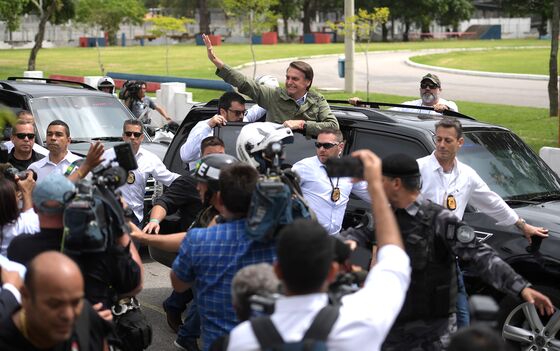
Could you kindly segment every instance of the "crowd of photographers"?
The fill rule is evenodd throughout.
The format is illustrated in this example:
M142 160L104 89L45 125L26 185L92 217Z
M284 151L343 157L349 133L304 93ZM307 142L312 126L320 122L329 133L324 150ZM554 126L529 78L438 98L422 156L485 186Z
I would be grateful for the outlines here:
M323 99L307 94L313 75L308 65L298 62L288 68L286 89L248 81L218 59L206 40L209 56L221 75L250 92L274 115L299 105L310 109L303 119L286 119L283 124L256 121L243 127L237 139L237 157L225 154L223 141L212 135L212 127L243 118L244 100L226 93L215 117L199 123L205 137L180 152L201 158L183 160L192 173L183 177L169 171L157 157L141 147L145 126L137 119L123 123L123 144L106 151L100 143L93 143L84 160L67 150L71 140L69 126L59 119L50 123L46 131L47 152L34 146L35 127L29 113L21 113L12 129L11 144L1 144L3 166L0 175L0 259L2 286L0 293L0 350L143 350L151 344L152 332L136 298L143 285L143 265L134 241L169 252L171 294L164 303L168 325L177 333L176 346L185 350L269 350L287 348L299 350L410 350L506 350L500 339L484 329L474 328L456 333L457 257L473 261L483 278L500 290L535 304L542 314L553 314L551 300L530 287L529 283L498 258L492 248L477 242L472 229L448 210L420 198L420 169L417 161L404 155L393 155L382 160L370 150L355 151L350 158L340 159L345 142L332 113L322 108ZM315 136L316 155L290 166L283 164L284 145L293 142L294 129ZM341 232L343 217L352 192L371 204L371 224ZM168 187L147 218L143 218L143 199L147 176L151 174ZM174 234L158 235L165 216L178 211L181 221ZM435 131L450 131L460 140L460 123L443 118ZM275 99L284 99L279 108Z

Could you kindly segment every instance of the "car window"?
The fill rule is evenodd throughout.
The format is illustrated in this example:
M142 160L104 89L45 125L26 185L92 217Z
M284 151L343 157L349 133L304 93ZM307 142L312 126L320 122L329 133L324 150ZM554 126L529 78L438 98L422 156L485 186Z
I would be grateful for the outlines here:
M58 119L62 120L69 125L72 138L81 139L90 139L96 137L121 137L123 122L130 117L126 109L117 99L112 97L90 96L56 96L58 97L35 98L30 101L32 112L35 117L38 130L44 134L49 123Z
M474 168L480 176L492 190L505 199L509 199L560 191L560 184L558 179L550 169L517 136L507 131L500 132L492 131L477 131L475 132L465 132L464 136L465 142L458 155L459 160Z
M429 151L423 144L409 137L401 136L397 134L382 133L373 131L357 130L355 136L351 151L362 149L370 149L382 158L391 154L398 153L404 153L416 159L428 155Z

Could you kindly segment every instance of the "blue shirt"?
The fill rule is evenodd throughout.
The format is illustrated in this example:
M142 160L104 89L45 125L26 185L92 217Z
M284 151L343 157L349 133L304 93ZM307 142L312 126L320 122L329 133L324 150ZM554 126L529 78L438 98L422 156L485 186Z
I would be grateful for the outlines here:
M179 253L173 264L172 268L178 278L185 282L194 282L202 327L203 350L208 350L212 342L235 327L238 322L231 303L231 282L236 272L248 265L265 262L272 263L276 256L274 242L263 243L252 241L246 237L246 218L223 223L207 228L194 228L189 231L181 244Z

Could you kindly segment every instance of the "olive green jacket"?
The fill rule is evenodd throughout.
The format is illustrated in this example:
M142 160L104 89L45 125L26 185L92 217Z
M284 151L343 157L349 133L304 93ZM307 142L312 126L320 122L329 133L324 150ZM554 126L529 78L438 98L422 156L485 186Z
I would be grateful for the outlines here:
M258 84L253 80L246 77L238 71L226 65L222 69L216 71L216 74L226 82L236 87L240 93L247 95L253 99L257 104L267 110L266 121L278 123L282 123L287 120L306 120L306 134L310 136L316 136L320 130L327 127L339 129L338 121L331 111L327 102L321 94L313 91L309 91L303 105L299 106L294 99L288 96L285 88L274 88Z

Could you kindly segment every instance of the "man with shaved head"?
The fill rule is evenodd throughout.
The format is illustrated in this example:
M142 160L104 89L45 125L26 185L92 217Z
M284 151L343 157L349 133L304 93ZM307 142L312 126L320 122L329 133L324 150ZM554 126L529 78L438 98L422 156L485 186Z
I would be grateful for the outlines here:
M84 298L84 282L80 269L73 260L58 252L52 251L47 251L35 257L29 264L22 290L22 307L0 322L0 350L102 350L105 346L105 338L111 327L97 315L91 306Z

